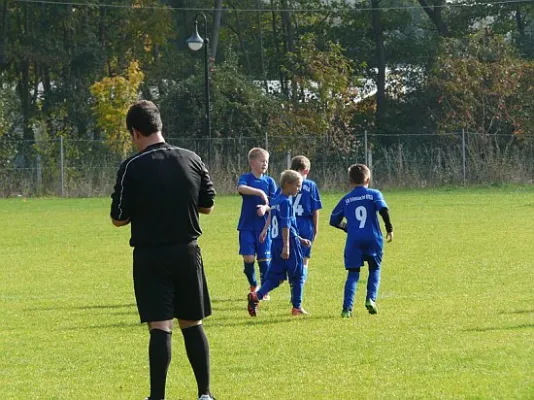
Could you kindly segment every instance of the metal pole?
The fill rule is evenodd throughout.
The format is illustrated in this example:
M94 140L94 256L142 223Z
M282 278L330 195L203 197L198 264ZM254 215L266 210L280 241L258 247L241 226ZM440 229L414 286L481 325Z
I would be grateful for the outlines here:
M463 184L465 187L466 183L466 148L465 133L465 129L462 129L462 154L463 174Z
M60 169L61 189L61 197L64 197L64 149L63 136L60 136Z
M364 150L365 154L364 157L364 161L367 166L369 166L368 163L368 141L367 132L365 129L364 134Z

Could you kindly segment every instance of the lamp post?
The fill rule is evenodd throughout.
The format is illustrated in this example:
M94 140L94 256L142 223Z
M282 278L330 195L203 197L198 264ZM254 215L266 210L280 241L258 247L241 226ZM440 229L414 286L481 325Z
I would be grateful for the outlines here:
M210 99L209 74L209 59L208 50L209 44L207 16L203 13L197 13L194 20L195 29L191 37L187 41L188 47L193 51L197 51L204 47L204 65L205 69L204 73L205 79L204 86L205 84L205 127L208 140L208 166L211 162L211 149L212 145L211 134ZM203 38L199 35L198 28L198 21L199 17L202 17L204 21L205 33L205 37Z

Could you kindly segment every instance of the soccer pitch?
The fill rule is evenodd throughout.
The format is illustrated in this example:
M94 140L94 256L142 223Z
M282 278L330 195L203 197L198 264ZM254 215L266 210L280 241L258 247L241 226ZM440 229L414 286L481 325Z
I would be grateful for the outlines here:
M314 246L303 302L311 317L291 317L287 283L271 293L272 301L261 303L257 319L250 318L246 309L247 283L238 251L236 226L240 208L239 196L218 197L213 215L202 216L203 235L201 241L214 312L204 323L211 347L212 391L218 400L269 399L534 399L534 186L416 191L384 191L395 230L395 242L385 244L381 289L378 298L379 315L369 315L363 307L367 269L363 270L352 319L340 318L345 272L343 266L344 233L328 226L329 213L342 195L324 194L319 236ZM128 228L115 229L109 221L109 199L16 199L0 200L0 264L0 398L7 399L141 400L148 395L147 328L139 323L133 295ZM167 400L196 399L196 383L187 361L180 331L176 326L173 337L173 359L169 372Z

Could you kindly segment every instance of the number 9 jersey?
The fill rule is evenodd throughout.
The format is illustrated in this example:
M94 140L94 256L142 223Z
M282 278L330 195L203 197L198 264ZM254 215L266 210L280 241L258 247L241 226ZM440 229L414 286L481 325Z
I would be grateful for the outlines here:
M382 209L388 207L381 192L377 190L368 188L364 186L358 186L342 198L332 212L330 220L330 225L339 225L345 217L347 224L347 246L353 246L358 247L362 250L367 249L364 253L372 255L382 252L383 244L383 239L377 214Z

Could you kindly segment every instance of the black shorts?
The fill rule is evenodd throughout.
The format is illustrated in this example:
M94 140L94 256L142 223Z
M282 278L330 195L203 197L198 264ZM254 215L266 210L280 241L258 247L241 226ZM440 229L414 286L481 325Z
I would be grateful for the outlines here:
M211 305L205 276L200 248L196 241L188 244L157 247L158 248L135 248L133 255L133 273L135 294L139 315L142 322L150 322L170 320L174 318L196 321L211 315Z

